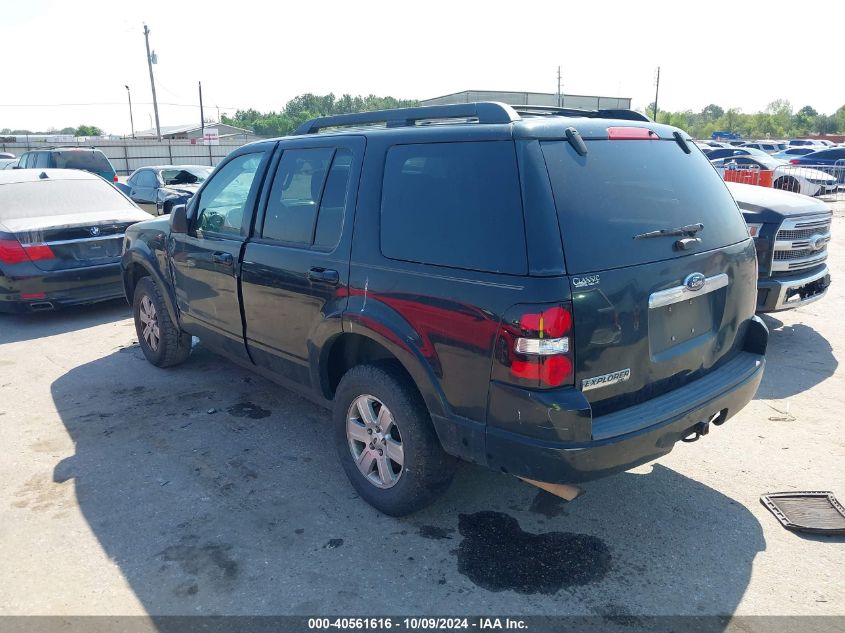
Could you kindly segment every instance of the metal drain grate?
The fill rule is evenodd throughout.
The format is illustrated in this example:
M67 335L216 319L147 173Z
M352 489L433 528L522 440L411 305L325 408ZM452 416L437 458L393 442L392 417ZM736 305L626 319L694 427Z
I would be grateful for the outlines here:
M845 510L830 491L796 491L788 492L769 493L761 496L761 503L775 515L785 528L796 531L832 535L845 534Z

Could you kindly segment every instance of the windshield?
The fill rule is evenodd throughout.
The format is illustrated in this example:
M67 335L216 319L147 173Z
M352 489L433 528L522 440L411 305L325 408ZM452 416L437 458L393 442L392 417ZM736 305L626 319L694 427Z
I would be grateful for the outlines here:
M103 180L97 178L89 180L46 180L0 185L0 220L55 216L104 211L135 210L134 205L130 202L111 185Z
M166 185L175 185L196 184L204 182L213 170L209 167L184 167L177 169L165 169L160 172L161 181Z
M686 155L675 141L622 141L595 140L586 142L589 151L582 158L566 140L542 143L557 208L567 268L570 273L582 273L639 264L690 255L692 252L674 251L672 246L677 237L634 240L635 235L662 229L671 229L699 223L705 227L695 235L702 240L695 253L724 246L747 239L747 231L743 218L721 179L703 154L695 150Z

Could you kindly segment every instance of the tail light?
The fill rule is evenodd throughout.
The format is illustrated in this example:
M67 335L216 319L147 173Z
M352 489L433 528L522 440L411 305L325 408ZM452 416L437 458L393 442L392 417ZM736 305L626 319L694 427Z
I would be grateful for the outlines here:
M800 164L800 160L798 159L790 159L789 162L789 164L795 165Z
M113 177L112 181L115 183L119 182L118 176L115 174Z
M8 264L16 264L31 261L37 261L54 259L55 255L50 248L50 247L44 244L30 245L22 245L18 240L12 239L2 239L0 242L0 262Z
M497 380L534 388L548 388L574 384L573 350L571 338L572 316L570 303L552 306L546 305L539 306L517 305L508 310L502 323L497 341L496 360L493 376Z

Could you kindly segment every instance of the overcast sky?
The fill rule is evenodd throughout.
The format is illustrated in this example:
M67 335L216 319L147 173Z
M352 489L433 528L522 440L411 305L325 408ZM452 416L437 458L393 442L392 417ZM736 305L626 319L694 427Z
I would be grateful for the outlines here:
M308 2L203 2L144 0L140 2L0 0L3 29L2 89L0 93L0 127L40 129L93 124L118 135L130 131L125 85L131 86L136 129L151 128L152 105L141 23L151 27L151 46L159 56L155 71L162 126L199 121L197 82L202 81L207 117L241 108L278 109L300 93L370 94L422 99L468 89L488 89L555 92L557 65L562 65L564 93L631 97L636 108L653 101L655 68L661 66L660 109L699 111L710 102L755 113L776 98L788 98L796 109L808 104L827 114L845 104L845 88L841 79L845 17L845 2L832 0L803 3L773 1L763 2L560 2L367 2L359 0Z

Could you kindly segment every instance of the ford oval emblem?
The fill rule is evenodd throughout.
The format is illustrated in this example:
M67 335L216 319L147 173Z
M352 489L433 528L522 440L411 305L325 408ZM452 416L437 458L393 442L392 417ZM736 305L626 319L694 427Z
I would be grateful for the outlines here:
M699 291L704 287L706 280L705 276L701 273L696 272L689 275L684 279L684 286L690 291Z

